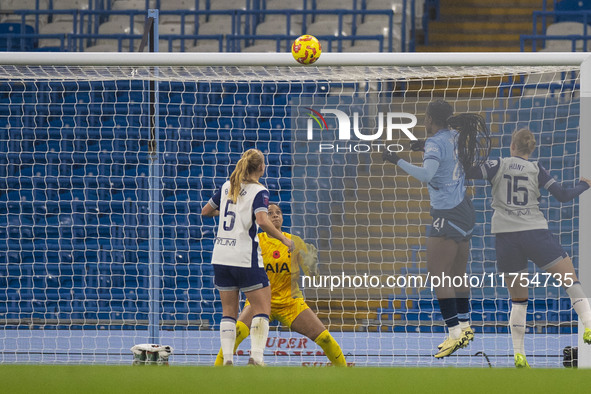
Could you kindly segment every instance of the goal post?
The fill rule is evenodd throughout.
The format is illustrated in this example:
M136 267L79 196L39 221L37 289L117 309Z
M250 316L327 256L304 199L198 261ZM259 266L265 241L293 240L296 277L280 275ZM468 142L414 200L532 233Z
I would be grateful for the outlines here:
M290 54L192 53L0 53L0 148L7 153L0 161L0 286L6 289L0 296L0 362L126 363L133 345L156 339L175 348L170 363L211 365L218 349L221 305L214 287L210 258L217 221L199 216L201 207L229 175L243 150L256 147L265 153L268 166L263 181L285 213L285 228L318 248L320 278L299 282L310 305L340 344L348 361L357 365L488 366L488 360L497 367L512 365L508 320L509 299L496 274L493 237L490 231L490 186L479 180L468 187L478 214L467 273L480 282L471 284L472 318L477 337L468 349L444 360L433 360L433 351L446 333L427 277L424 240L430 222L427 188L381 160L381 152L387 145L415 164L421 164L421 154L408 151L411 138L425 139L423 122L426 105L435 98L447 99L457 112L476 112L485 116L493 136L492 158L508 154L509 134L518 127L530 127L539 143L533 157L569 186L582 176L591 177L591 163L585 148L591 147L586 100L591 93L586 53L324 53L313 66L298 65ZM563 290L545 282L530 291L526 348L534 366L560 367L563 347L579 345L580 366L589 367L591 355L579 342L581 329ZM590 194L561 206L543 193L540 207L573 260L587 294L591 293L590 245L583 241L591 236ZM279 325L272 328L266 352L269 365L320 365L327 361L315 344ZM150 165L149 81L154 82L160 157L157 173ZM158 281L148 265L150 255L160 261Z
M579 252L580 262L578 269L579 278L585 289L587 296L589 296L591 277L591 266L585 263L591 258L591 243L585 242L591 235L591 196L584 194L579 197L579 239L581 239ZM581 104L582 108L590 108L591 102L591 59L585 58L581 65ZM591 147L591 114L581 110L580 126L580 152L587 152ZM583 343L582 338L579 338L578 344L579 348L579 367L591 368L591 349ZM580 160L581 176L587 177L591 168L591 157L586 154L580 154ZM579 329L581 332L584 328L581 322L579 322Z

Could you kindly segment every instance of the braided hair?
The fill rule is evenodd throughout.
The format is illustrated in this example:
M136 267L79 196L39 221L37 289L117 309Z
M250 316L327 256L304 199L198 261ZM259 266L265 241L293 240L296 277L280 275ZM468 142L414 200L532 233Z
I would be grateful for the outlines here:
M457 115L447 118L447 125L459 132L457 146L458 158L464 169L466 171L472 167L482 165L488 158L491 148L490 132L483 117L479 114L467 113Z

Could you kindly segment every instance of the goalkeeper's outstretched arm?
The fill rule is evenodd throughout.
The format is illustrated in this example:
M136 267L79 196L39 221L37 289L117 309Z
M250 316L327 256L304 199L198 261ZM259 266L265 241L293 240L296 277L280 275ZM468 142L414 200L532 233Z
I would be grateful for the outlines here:
M302 270L304 274L310 276L314 276L318 275L318 251L316 247L311 243L306 243L299 237L295 235L292 235L292 240L295 246L294 255L297 263Z

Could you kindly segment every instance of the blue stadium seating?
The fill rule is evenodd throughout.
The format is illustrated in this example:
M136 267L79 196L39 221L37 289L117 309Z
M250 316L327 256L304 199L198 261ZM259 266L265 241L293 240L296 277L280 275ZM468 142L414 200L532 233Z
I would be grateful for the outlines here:
M70 85L49 83L39 88L54 104L36 107L25 93L36 90L31 84L1 84L0 104L13 103L0 106L0 151L8 153L0 158L0 243L7 247L0 260L0 313L19 318L31 315L121 319L130 318L147 319L148 203L148 143L147 108L137 80ZM203 203L227 177L227 164L236 163L242 150L254 146L268 153L267 184L274 200L291 201L296 198L291 178L295 171L289 123L290 97L295 93L318 94L316 85L255 83L248 85L213 83L179 84L163 82L159 84L163 133L166 137L163 148L172 155L164 156L162 184L164 201L161 207L163 222L163 318L202 318L218 323L221 309L212 284L211 256L214 222L198 215ZM555 175L565 166L575 168L580 104L523 99L510 114L499 143L507 147L507 134L523 121L540 135L539 157ZM357 163L330 167L334 163L345 164L339 156L308 155L309 172L317 170L321 192L298 196L317 207L339 198L331 192ZM472 302L474 320L506 323L508 307L506 291L476 290ZM551 290L536 290L534 296L557 295L545 305L533 302L527 319L562 321L573 319L565 310L565 296ZM493 238L482 231L473 239L472 274L494 271ZM403 312L388 308L378 311L389 316L401 313L401 320L441 319L430 293L428 301L418 299L419 293L408 299L412 306ZM549 217L556 229L568 229L577 222L578 211L547 199ZM308 218L310 224L324 225L332 219L325 213ZM489 203L481 192L473 203L483 212ZM576 232L561 234L563 245L571 245ZM562 181L573 181L573 171L566 171ZM195 103L211 103L207 110ZM290 223L289 211L286 206L286 225ZM295 183L294 189L306 189Z
M25 24L5 22L6 23L0 23L0 51L32 51L36 43L34 36L35 31L33 27Z
M585 22L584 18L580 15L568 14L560 14L560 12L567 11L587 11L591 10L591 1L587 0L561 0L555 3L554 11L559 12L555 18L556 22L575 21L573 22Z
M297 17L303 20L303 25L291 23L291 29L280 29L271 35L267 32L257 33L257 25L266 20L289 19L284 11L266 10L266 1L247 1L244 7L237 3L235 10L216 10L212 2L206 0L196 1L194 10L160 10L160 19L178 22L178 34L162 33L160 47L164 50L185 50L203 40L219 40L220 50L237 51L262 39L284 45L303 33L309 33L307 27L319 14L350 20L353 24L348 32L342 31L336 35L330 34L317 36L324 41L324 51L336 50L359 40L372 43L381 50L414 50L415 34L415 22L409 19L406 14L402 15L402 26L397 22L388 27L389 34L357 35L357 27L371 15L394 16L392 9L388 6L383 10L367 10L364 1L358 0L344 3L343 7L349 10L321 10L315 1L307 1L303 10L288 10L293 18ZM146 9L117 10L111 9L111 1L89 2L89 8L85 10L36 10L19 10L14 12L13 18L27 20L26 35L16 36L12 30L0 35L4 41L5 46L10 45L11 50L22 50L57 51L64 50L77 51L84 50L86 46L95 44L100 40L110 40L117 45L119 50L133 49L132 40L137 46L142 36L136 32L141 29L142 23L135 18L145 15ZM67 27L66 32L44 33L38 28L43 27L42 18L51 21L59 17L72 20L72 25ZM216 22L215 18L231 18L231 22L224 22L227 26L226 32L218 34L209 34L202 29L204 21ZM116 29L112 31L100 31L101 23L125 19L129 16L130 32L123 33L124 29ZM403 42L396 42L394 29L409 38ZM156 6L165 5L164 0L156 0ZM60 42L56 43L44 43L49 39Z

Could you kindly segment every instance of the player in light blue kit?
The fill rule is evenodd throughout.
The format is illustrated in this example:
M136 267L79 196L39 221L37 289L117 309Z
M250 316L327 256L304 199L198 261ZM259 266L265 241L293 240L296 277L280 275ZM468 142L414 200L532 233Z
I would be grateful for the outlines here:
M401 159L396 153L385 151L382 158L397 165L408 174L427 184L430 198L432 222L431 230L426 243L427 267L431 275L463 276L466 272L469 250L469 243L475 222L475 212L471 201L466 195L465 170L481 164L487 159L490 148L489 132L481 116L474 114L461 114L453 117L453 107L444 100L435 100L428 105L425 117L425 128L429 137L424 144L423 167L415 166ZM470 290L467 286L457 287L442 287L435 289L441 313L450 334L439 346L435 358L441 358L450 355L460 348L465 347L474 337L474 333L470 326ZM422 150L422 144L414 143L412 150Z
M510 149L511 157L488 161L484 164L467 171L467 178L486 179L492 183L492 207L494 211L491 225L492 231L496 236L497 265L500 272L513 274L504 278L512 299L510 318L511 333L513 344L515 366L519 368L530 367L525 357L524 342L528 296L528 287L514 274L528 273L527 263L530 258L538 267L552 274L553 278L558 279L571 299L571 303L585 327L583 338L585 343L591 344L591 311L588 300L576 275L571 259L548 229L548 223L539 208L540 188L546 188L560 203L572 200L589 188L591 181L584 178L573 188L563 188L540 163L528 160L536 145L535 138L529 129L520 129L513 133Z
M214 195L202 209L202 216L220 216L219 224L213 250L212 261L214 269L214 283L220 294L223 312L223 316L220 325L220 336L225 365L233 365L233 354L236 335L236 322L239 306L239 290L245 294L251 305L253 317L250 328L251 338L251 356L248 364L263 365L263 353L267 339L269 327L269 317L271 310L271 292L258 241L258 227L280 241L292 251L294 243L274 226L268 217L269 191L258 181L265 171L264 156L259 150L251 149L243 154L231 176Z

